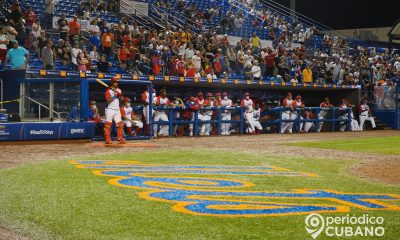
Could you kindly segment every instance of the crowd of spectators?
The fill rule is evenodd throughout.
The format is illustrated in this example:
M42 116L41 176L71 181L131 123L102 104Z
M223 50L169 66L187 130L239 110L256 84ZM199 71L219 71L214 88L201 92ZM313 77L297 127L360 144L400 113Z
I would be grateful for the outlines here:
M11 49L15 43L37 55L45 69L55 69L57 61L65 69L84 71L131 73L142 75L159 75L214 78L242 76L246 79L271 79L293 83L361 84L366 88L380 84L386 84L386 80L398 77L400 70L400 56L390 52L378 53L369 49L358 49L350 56L347 46L347 42L339 38L324 35L314 27L306 27L296 22L290 23L284 18L267 10L258 10L249 1L232 1L231 4L242 5L244 10L235 13L230 11L222 17L221 27L229 29L240 28L244 18L249 16L254 18L254 25L268 32L272 45L267 46L254 31L252 38L243 38L235 43L227 34L218 34L220 30L211 27L204 32L196 33L189 28L181 29L166 27L162 30L147 29L123 17L119 24L109 24L98 15L85 14L92 11L114 11L118 4L114 1L82 1L79 13L70 20L63 13L54 26L47 23L52 21L54 10L54 0L45 0L46 8L44 18L46 25L42 26L35 12L30 8L23 12L17 1L10 7L11 15L4 27L0 28L0 60L4 62L6 58L13 62L13 57L7 49ZM194 4L186 5L184 1L178 1L176 7L193 19L204 19L204 15L221 15L221 9L211 9L201 13ZM310 48L315 35L323 35L323 48L310 52ZM83 31L80 24L83 19L90 19L90 26ZM29 57L24 53L16 56L25 58L23 62L28 63ZM161 6L168 8L169 0L157 3ZM11 68L17 68L12 63Z

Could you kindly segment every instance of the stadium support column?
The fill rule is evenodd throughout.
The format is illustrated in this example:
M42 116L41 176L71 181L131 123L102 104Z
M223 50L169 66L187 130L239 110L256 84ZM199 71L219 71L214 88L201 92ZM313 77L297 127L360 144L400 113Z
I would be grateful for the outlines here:
M80 82L80 120L82 121L86 121L88 117L89 99L89 84L87 80L85 79L81 79Z
M290 0L290 4L291 16L293 19L296 19L296 0Z

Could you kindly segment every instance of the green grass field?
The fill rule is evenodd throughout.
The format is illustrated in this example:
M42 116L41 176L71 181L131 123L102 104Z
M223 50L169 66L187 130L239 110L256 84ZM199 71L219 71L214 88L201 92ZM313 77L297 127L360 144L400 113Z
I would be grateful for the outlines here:
M173 211L171 203L153 201L139 198L139 190L114 186L107 183L109 177L95 176L89 169L78 169L67 161L51 161L0 170L0 224L15 230L20 233L34 239L288 239L312 239L305 231L305 215L245 218L226 218L207 216L197 216ZM318 178L278 176L213 176L221 178L250 181L256 185L245 190L287 191L304 188L313 189L330 189L343 192L378 193L400 194L400 187L370 182L349 175L346 171L347 167L356 162L347 160L334 160L308 159L300 157L271 157L235 152L207 151L167 151L154 150L143 153L86 158L81 159L137 160L143 163L168 164L268 166L286 167L290 170L319 174ZM400 232L399 211L368 211L351 208L350 214L358 214L367 213L374 216L382 216L385 220L385 235L382 239L398 239ZM309 200L314 203L328 203L321 200ZM335 213L330 216L344 216L344 213ZM285 202L300 202L290 199ZM300 203L310 203L302 199Z
M375 138L368 138L345 140L321 141L304 142L294 143L288 145L295 146L306 147L328 149L335 149L340 150L360 152L367 153L378 153L394 155L400 155L400 136L393 136L395 137Z

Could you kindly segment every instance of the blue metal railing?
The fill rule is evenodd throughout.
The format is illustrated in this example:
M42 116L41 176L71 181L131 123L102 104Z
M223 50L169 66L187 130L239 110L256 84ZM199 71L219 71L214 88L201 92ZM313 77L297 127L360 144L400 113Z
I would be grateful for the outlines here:
M199 135L199 126L203 124L217 124L218 134L222 133L221 132L221 124L228 123L234 124L238 124L240 134L244 133L244 108L240 107L216 107L202 108L198 111L192 111L193 115L190 120L184 120L177 118L175 113L180 112L185 110L189 110L188 108L176 107L154 107L153 109L156 111L165 111L168 117L169 121L153 121L153 124L157 124L157 132L158 132L160 125L169 125L169 136L173 136L173 127L176 125L186 125L193 124L193 135L195 136ZM222 120L222 111L229 111L233 115L238 115L240 120ZM208 120L199 120L199 114L204 111L213 111L214 119Z
M263 127L277 126L280 133L283 123L293 123L295 128L299 131L301 123L313 123L316 128L319 124L328 122L331 123L331 131L335 131L337 126L344 124L346 125L349 131L351 128L351 120L352 122L351 113L352 109L350 108L342 109L344 108L324 108L316 107L296 108L292 110L291 108L276 107L262 112L261 117L268 115L277 115L278 118L262 122ZM245 109L241 107L220 107L202 108L198 111L193 111L193 115L192 119L188 120L177 119L175 113L180 111L187 110L187 108L177 107L154 107L154 110L164 111L168 117L168 121L154 121L153 124L157 124L157 133L161 125L169 125L169 136L174 136L174 126L179 125L186 125L193 124L193 135L196 136L199 134L199 126L203 124L212 124L217 125L218 130L217 135L221 134L221 124L227 123L236 124L239 129L238 133L243 134L245 131L246 122L244 116ZM199 119L199 113L203 111L213 111L213 116L211 120L204 121ZM239 117L237 120L222 120L222 113L226 110ZM282 119L282 113L285 111L291 111L291 114L297 114L296 118ZM303 111L311 111L316 117L312 119L308 118L301 118ZM321 110L327 111L326 116L331 116L322 118L317 117ZM347 116L347 118L339 117L341 116ZM340 115L339 112L343 112Z

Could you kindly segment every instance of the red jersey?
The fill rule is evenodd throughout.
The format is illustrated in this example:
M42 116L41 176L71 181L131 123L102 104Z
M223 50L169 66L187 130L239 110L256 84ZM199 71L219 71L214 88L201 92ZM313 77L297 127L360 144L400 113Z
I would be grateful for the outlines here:
M154 76L155 75L159 75L161 71L161 65L162 63L159 57L153 57L151 62L152 64L152 68Z
M193 65L191 68L187 67L186 70L186 77L189 77L194 78L196 74L196 70Z
M266 66L270 68L273 67L274 67L275 61L275 56L277 55L273 54L270 54L266 56L265 57Z
M182 60L177 59L176 62L176 67L178 74L182 74L182 76L185 72L186 66L185 67L185 62Z

